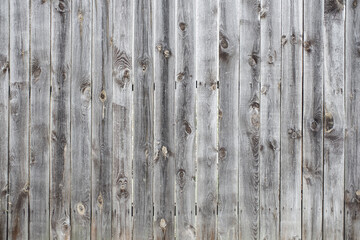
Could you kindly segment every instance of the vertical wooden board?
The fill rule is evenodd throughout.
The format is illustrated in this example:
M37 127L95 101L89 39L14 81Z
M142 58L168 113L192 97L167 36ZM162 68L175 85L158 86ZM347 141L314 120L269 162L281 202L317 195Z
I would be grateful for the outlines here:
M134 37L133 46L134 86L133 109L134 123L133 130L133 175L133 205L134 209L133 214L133 239L153 239L153 162L154 152L153 147L154 127L153 118L154 114L153 105L154 92L153 65L153 53L154 49L153 42L152 26L153 16L152 2L147 0L136 0L134 3Z
M176 29L175 38L176 43L175 50L175 71L176 75L175 104L175 141L176 181L176 237L179 239L195 239L196 234L195 227L195 166L196 152L195 139L196 131L195 126L196 122L195 113L196 104L195 100L196 94L195 69L195 1L177 0L175 9L176 11L176 21L175 25Z
M324 7L323 1L318 1L304 0L304 29L303 56L304 60L303 67L303 152L303 178L302 182L303 186L302 223L302 239L322 239L322 215L323 209L322 205L323 195L323 19Z
M155 85L154 98L154 179L153 187L154 195L154 239L174 239L174 224L174 195L175 191L174 187L175 163L174 128L175 77L174 59L175 45L174 36L175 1L169 0L154 0L154 41L156 50L154 56L154 81Z
M50 2L44 2L40 0L31 0L31 7L31 72L31 100L30 143L30 210L29 239L49 239L49 229L50 227L49 218L49 143L50 91L50 32Z
M93 29L92 54L92 125L91 146L92 150L91 154L92 158L92 189L91 202L92 206L91 235L91 239L111 239L111 216L112 200L111 196L112 188L112 150L113 136L112 93L112 48L111 44L112 30L112 1L98 0L93 0L93 16L92 25Z
M0 167L1 171L0 176L0 239L6 239L7 235L7 226L8 204L8 112L9 90L9 15L9 1L4 1L0 6L0 43L0 98L0 132L3 134L0 134Z
M239 17L240 5L238 1L228 0L220 0L219 9L220 13L219 24L219 101L219 113L218 118L219 124L218 175L218 239L239 239L238 228L238 188L239 144L239 109L238 105L239 101Z
M70 232L71 228L70 223L70 146L70 92L71 70L71 2L67 0L56 0L52 1L51 40L51 100L51 116L50 127L51 131L50 140L50 197L50 224L51 222L50 235L51 239L70 239Z
M259 15L260 7L260 0L242 0L240 6L240 79L239 112L240 116L239 123L240 144L239 149L240 153L239 166L239 233L240 239L259 239L259 141L260 119L260 38L260 19Z
M9 98L10 102L9 131L9 204L8 227L8 239L28 239L28 223L29 219L28 208L29 178L28 170L29 164L28 151L29 147L29 53L29 44L30 40L29 35L29 8L30 10L29 1L11 0L10 3L10 94Z
M267 0L262 0L260 13L261 23L261 77L260 122L260 165L259 169L260 175L260 239L278 239L280 226L279 217L280 207L279 203L280 189L280 107L281 61L281 1Z
M71 105L71 211L71 238L78 239L90 239L91 197L91 125L91 50L92 28L92 0L72 0L72 46L71 50L72 56Z
M344 175L344 143L345 121L344 98L343 94L344 84L344 27L345 13L343 1L338 1L326 0L324 8L324 221L323 225L324 239L342 239L344 236L344 198Z
M133 50L132 52L133 30L133 1L129 0L124 0L120 1L114 1L113 14L113 96L113 147L114 151L113 164L113 195L112 200L113 204L112 215L112 235L113 239L121 240L132 239L132 199L133 195L132 190L132 110L132 84L133 80L132 63ZM151 119L142 108L141 114L146 116L146 124L151 124ZM141 204L149 204L148 206L152 217L152 202L147 202L146 197ZM138 141L146 135L143 132L139 133ZM141 187L138 191L138 196L142 194L143 189ZM137 148L142 147L144 143L142 139ZM151 80L151 73L149 72L146 76ZM138 174L139 180L145 176ZM141 229L136 236L141 237ZM148 105L147 109L151 109L153 105ZM143 86L141 82L137 91ZM151 140L150 135L145 142ZM140 122L144 119L139 116ZM151 186L151 182L149 182L147 186ZM145 83L146 84L148 79L144 79ZM148 194L152 194L149 190ZM144 154L141 158L144 159ZM142 45L140 42L137 44Z
M197 148L197 174L196 178L197 182L197 210L196 229L197 239L216 239L217 231L216 223L217 203L217 183L217 147L218 103L217 83L218 79L218 10L218 0L212 0L208 1L202 0L198 0L196 3L196 78L198 82L197 87Z
M360 143L359 130L359 123L360 106L358 89L360 88L359 80L360 72L360 57L359 53L360 31L360 15L358 1L354 1L346 3L346 50L345 54L346 70L346 81L345 96L346 118L345 147L345 232L345 239L360 239L360 206L359 202L360 198L360 150L358 147Z

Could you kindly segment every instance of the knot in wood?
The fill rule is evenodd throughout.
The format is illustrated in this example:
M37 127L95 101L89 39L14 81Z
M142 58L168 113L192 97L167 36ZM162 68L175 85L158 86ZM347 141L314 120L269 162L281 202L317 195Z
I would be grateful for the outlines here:
M99 96L101 102L104 103L106 100L107 96L106 95L106 91L104 90L102 90L100 94L100 98Z
M248 60L249 65L253 67L254 66L257 64L257 58L253 56L255 55L251 55Z
M304 43L304 47L305 51L310 52L311 52L311 42L309 41L305 41Z
M220 44L223 49L229 48L228 47L228 40L224 37L222 37Z
M167 157L168 153L168 151L166 147L164 145L162 148L162 153L165 158Z
M283 47L287 42L287 39L285 35L283 35L281 39L281 43Z
M167 225L166 220L162 218L160 221L160 225L159 223L161 229L164 231L165 230Z
M311 131L317 132L318 130L319 132L320 126L320 125L317 121L316 119L313 119L310 124L310 127Z
M180 22L179 25L179 29L180 27L181 31L185 31L186 28L186 24L184 22Z
M291 41L290 41L292 45L295 45L297 42L296 36L297 35L293 34L291 36Z
M183 72L181 72L177 74L177 81L180 82L184 79L185 73Z
M190 125L185 119L184 121L185 131L187 134L191 134L192 132L192 130Z
M83 216L85 213L85 206L80 202L79 204L78 202L76 209L77 207L77 211L79 215Z
M183 189L186 183L186 171L183 169L179 169L177 173L177 181L180 188L181 189Z
M168 58L172 55L171 54L170 50L166 49L167 50L164 50L163 54L165 58Z
M326 111L325 114L325 129L326 133L329 133L333 131L334 124L334 120L333 116L331 112Z
M355 194L356 194L356 196L360 197L360 190L357 190Z
M29 182L27 182L24 187L23 186L22 192L27 193L29 192L30 186Z
M357 7L357 0L354 0L352 4L352 7L355 8Z
M100 193L97 199L97 203L99 208L102 209L103 205L103 197L101 193Z
M55 6L55 10L56 10L60 13L65 13L67 11L68 7L68 5L67 0L59 0L57 6L56 8Z
M220 148L218 154L219 152L219 159L221 160L225 160L226 159L227 153L226 149L223 147Z
M156 45L156 49L160 52L162 52L163 47L162 44L161 45L160 43Z
M288 131L289 136L293 139L296 139L301 137L301 132L300 130L296 130L295 126L294 128L289 128Z

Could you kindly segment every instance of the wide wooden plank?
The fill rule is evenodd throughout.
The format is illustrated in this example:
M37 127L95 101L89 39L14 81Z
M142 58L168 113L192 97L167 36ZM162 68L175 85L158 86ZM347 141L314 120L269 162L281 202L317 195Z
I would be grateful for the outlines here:
M219 21L219 102L219 113L218 117L219 125L218 169L218 239L239 239L238 229L238 188L239 144L239 109L238 105L239 101L239 17L240 5L238 1L228 0L220 0L219 5L220 16Z
M195 1L176 0L176 28L175 39L176 43L175 50L175 71L176 75L175 106L175 141L176 181L176 237L179 239L195 239L195 170L196 148L195 143L196 127L195 108L196 110L195 100L196 92L195 69Z
M8 239L28 239L29 203L29 153L29 95L29 54L30 32L29 13L30 1L12 0L10 2L10 91L9 102L10 106L9 127L9 202L8 229Z
M50 41L51 37L50 26L50 2L36 1L31 1L31 53L31 93L30 144L30 210L29 239L49 239L50 235L49 200L49 166L50 148L49 144L50 116L50 87L51 83L50 72Z
M324 204L323 215L324 213L323 233L324 239L342 239L344 236L344 193L344 155L344 144L345 120L344 97L343 93L345 76L344 69L344 30L345 14L343 2L335 1L325 0L324 15L324 112L324 192Z
M151 1L145 0L136 0L134 3L134 28L133 51L134 81L133 114L134 118L133 145L133 192L133 239L153 239L153 166L154 152L153 148L154 144L154 125L153 121L154 111L153 107L154 103L153 98L154 98L153 59L153 51L155 51L155 46L153 46L153 22L153 5Z
M282 1L282 71L281 94L281 186L280 203L281 203L280 216L281 221L280 228L280 239L301 239L301 191L302 173L301 169L302 163L301 153L302 137L302 48L303 4L302 0L292 1Z
M123 239L121 240L131 239L132 235L132 178L132 118L133 114L132 107L132 89L133 77L132 66L133 16L133 1L129 0L123 0L121 1L114 1L113 10L113 57L112 61L113 71L113 145L114 152L113 159L113 171L112 180L113 184L112 207L112 234L113 239ZM152 215L152 202L150 202L151 210ZM150 125L150 117L148 120ZM141 178L143 176L137 175Z
M0 239L6 239L7 235L7 230L8 200L8 126L9 92L9 29L9 16L10 18L9 9L9 0L3 1L0 5L0 43L0 98L0 132L3 134L0 134L0 203Z
M259 142L260 120L260 46L260 19L259 12L260 0L242 0L240 6L240 77L239 112L240 116L239 125L240 142L239 145L240 154L239 165L239 233L240 239L259 239Z
M169 0L154 0L154 41L156 48L154 55L154 81L155 85L154 100L154 181L153 185L154 187L154 239L174 239L175 222L174 213L174 195L175 191L174 187L175 163L174 127L175 71L174 58L175 46L174 24L175 12L175 1Z
M112 28L112 1L98 0L93 0L93 7L92 25L93 29L92 54L92 121L92 135L91 146L92 150L91 154L92 158L92 192L91 202L92 204L91 239L111 239L111 218L112 200L111 196L112 188L112 153L113 133L112 96L112 48L111 44Z
M318 1L304 0L304 9L308 9L304 13L304 30L303 55L304 59L303 68L303 154L303 178L302 182L303 186L302 223L302 239L322 239L322 220L323 178L323 28L324 6L323 1Z
M218 74L218 13L218 0L198 0L196 4L196 64L197 94L197 103L196 107L197 115L197 174L196 178L197 184L197 210L196 229L197 239L215 239L217 235L216 221L218 188L217 185L217 169L218 151L217 140L218 110L218 92L217 88Z
M345 55L346 69L345 77L346 75L345 98L346 121L345 140L345 222L345 239L360 239L360 206L359 202L360 196L360 148L358 147L360 144L359 125L360 107L359 95L360 81L359 83L360 69L359 44L360 38L360 9L357 0L346 4L346 46Z
M50 235L51 239L70 239L70 232L71 228L70 223L70 148L70 92L71 70L71 3L67 0L52 1L51 14L52 18L51 25L51 88L52 90L51 95L50 150L51 154L50 163L50 223L51 221Z
M259 169L260 177L260 239L278 239L280 226L279 222L280 202L279 204L280 184L280 112L281 60L281 1L271 0L262 0L260 13L261 21L261 77L260 118L260 165Z

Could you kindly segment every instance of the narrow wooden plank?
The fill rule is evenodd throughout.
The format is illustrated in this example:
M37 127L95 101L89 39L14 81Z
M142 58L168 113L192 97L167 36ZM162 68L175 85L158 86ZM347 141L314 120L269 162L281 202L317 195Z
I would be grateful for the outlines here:
M111 196L112 188L112 153L113 133L112 96L112 48L111 44L112 30L112 1L98 0L93 0L93 14L92 25L93 29L92 54L92 128L92 184L92 193L91 202L92 204L91 239L111 239L111 218L112 200Z
M220 16L219 21L219 103L219 114L218 118L219 124L218 175L218 239L239 239L238 216L238 189L239 145L239 84L239 17L240 5L238 1L228 0L220 0L219 5Z
M196 128L195 130L196 119L195 114L196 104L195 100L196 94L195 69L195 1L176 0L176 28L175 39L176 43L175 50L175 71L176 75L175 106L175 138L176 184L176 235L177 239L195 239L195 168L196 151L195 140Z
M50 239L49 206L49 155L50 151L49 147L50 113L50 86L51 82L50 75L50 39L51 35L50 28L50 2L38 1L31 1L31 53L31 100L30 141L30 208L29 239Z
M197 87L197 150L197 210L196 229L197 239L215 239L217 236L216 217L217 211L217 197L218 193L217 188L217 165L218 151L217 140L218 110L218 92L217 88L218 74L218 10L218 0L200 0L196 2L196 78L198 82Z
M260 111L260 192L260 239L279 239L280 221L279 223L280 209L279 201L280 187L280 111L281 57L281 1L271 0L262 0L260 13L261 21L261 88Z
M0 6L0 43L1 41L0 48L0 123L1 121L0 130L1 134L0 135L0 167L1 171L0 176L0 239L7 239L7 227L8 205L8 130L8 126L9 86L9 29L9 16L10 18L9 9L9 1L4 1Z
M153 64L153 51L155 51L153 44L152 23L153 15L152 2L147 0L136 0L134 3L134 33L133 46L134 86L133 109L134 122L133 141L133 175L133 205L134 209L133 214L133 239L153 239L153 163L154 153L153 146L154 128L153 117L154 113L153 104L154 93Z
M51 82L52 86L51 99L51 120L50 124L51 134L50 148L51 154L50 164L51 168L50 173L50 220L51 224L50 235L51 239L70 239L70 148L70 92L71 70L71 3L67 0L57 0L52 2L51 41Z
M259 141L260 119L260 43L260 21L259 12L260 0L242 0L240 4L240 86L239 112L240 116L239 124L240 144L239 148L240 152L239 167L239 233L240 239L259 239Z
M344 85L344 31L345 13L343 1L339 1L325 0L324 15L324 211L324 224L323 222L324 239L342 239L344 236L344 193L344 165L344 143L345 121L344 97L343 93Z
M360 107L359 94L358 90L360 87L359 79L360 73L360 58L359 54L360 30L360 9L357 1L353 1L346 4L346 50L345 54L346 80L345 95L346 119L345 142L345 225L345 239L360 239L360 206L359 202L360 198L360 151L359 147L360 141L359 128L360 120L359 122Z
M132 190L132 120L133 113L132 108L132 90L133 76L132 67L133 15L133 1L129 0L123 0L121 1L114 1L113 14L113 93L113 147L114 151L113 164L113 193L112 200L113 204L112 208L112 234L113 239L121 240L132 239L132 199L133 195ZM149 204L149 208L152 216L152 202L147 203L145 199L141 204ZM146 119L150 125L151 118ZM138 174L139 180L144 177ZM141 114L146 114L143 109ZM139 231L137 236L142 236ZM148 76L151 77L151 72ZM148 140L152 139L149 136Z
M303 186L302 223L302 239L322 239L322 215L323 209L322 205L323 195L323 21L324 5L323 1L318 1L304 0L304 18L303 67L303 162L303 176L302 182Z
M29 31L29 13L30 5L29 1L11 0L10 5L10 97L9 95L10 103L9 138L9 196L8 239L28 239L28 226L29 216L28 212L29 181L29 156L28 152L29 148L29 82L29 44L30 40Z
M71 51L72 55L71 108L71 211L71 238L78 239L90 239L91 197L91 103L91 58L92 20L92 0L72 0L72 46Z
M281 221L280 226L280 239L301 239L301 183L302 177L301 172L302 161L301 157L302 133L302 49L303 1L282 1L282 71L281 94L281 183L280 206L281 204L280 217Z

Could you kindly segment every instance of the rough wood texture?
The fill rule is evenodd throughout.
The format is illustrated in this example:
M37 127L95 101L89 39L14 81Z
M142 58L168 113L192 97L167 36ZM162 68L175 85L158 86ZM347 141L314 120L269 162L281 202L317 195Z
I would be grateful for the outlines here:
M344 140L345 122L344 118L345 114L344 105L344 54L344 24L345 20L344 1L339 1L325 0L324 15L324 110L324 206L323 215L324 213L323 233L324 239L342 239L344 236L344 193L344 165Z
M345 149L345 239L360 239L360 160L360 149L358 148L360 140L359 131L359 123L360 105L358 88L360 88L360 84L359 80L360 72L359 40L360 34L360 15L358 1L355 1L346 3L346 50L345 54L346 72L345 100L346 114Z
M302 223L302 238L318 240L322 239L322 220L323 178L323 29L322 31L324 17L323 12L324 7L323 1L304 0L304 29L303 52L304 61L303 66L303 155L303 178L302 182L303 186Z
M176 45L175 54L176 62L175 71L176 75L175 106L175 134L176 188L176 231L178 239L185 239L194 240L196 235L195 226L195 168L196 148L195 144L196 126L195 104L196 91L195 68L195 1L177 0L176 5L176 21L175 25L176 29L175 37Z
M29 31L29 1L13 0L10 3L10 85L9 108L9 170L9 204L8 227L8 239L19 239L23 240L28 239L28 227L29 215L28 211L29 185L29 118L29 69L29 44L30 40Z
M134 113L133 150L133 178L134 182L133 187L134 194L133 229L133 239L153 239L153 174L154 152L153 148L154 144L154 125L153 121L154 117L153 102L154 95L153 62L153 51L155 51L155 46L153 46L152 22L153 16L153 5L152 1L144 0L135 0L134 23L134 49L133 56L134 86L133 109Z
M112 28L112 1L98 0L93 0L93 15L92 26L93 30L92 53L92 138L91 142L92 152L92 194L91 200L92 206L91 239L111 239L111 228L112 224L111 220L112 200L111 196L112 188L112 154L113 133L112 96L112 91L113 87L112 80L112 48L111 44Z
M281 69L281 1L273 0L262 0L260 13L261 21L261 86L260 109L260 198L260 235L259 239L279 239L279 217L280 207L279 203L280 185L280 112Z
M240 8L240 77L239 112L240 116L239 127L240 141L239 146L240 153L239 166L239 233L240 239L259 239L259 147L260 113L260 20L259 11L260 1L256 0L242 0Z
M52 1L51 14L52 18L51 25L51 82L52 88L51 97L50 148L51 153L50 164L50 223L51 221L50 235L51 239L70 239L70 233L71 229L70 222L70 136L70 92L71 70L71 4L68 0L56 0Z
M49 215L49 170L50 148L49 144L50 118L50 87L51 83L50 74L50 41L51 37L50 28L50 2L43 3L39 1L31 1L31 26L36 26L31 28L31 79L31 94L30 98L31 100L30 141L30 210L29 239L49 239L50 230Z
M132 135L132 119L133 113L132 108L132 89L133 77L132 46L133 36L132 38L133 20L133 1L129 0L123 0L121 1L114 1L113 14L113 57L112 61L113 65L113 152L113 173L112 218L112 235L113 239L122 240L131 239L132 235L132 199L133 195L132 190ZM150 202L151 210L152 212L152 202ZM124 24L118 24L119 21Z
M218 118L219 124L218 128L219 134L218 161L218 192L218 239L239 239L238 226L238 186L239 140L239 112L238 108L239 98L239 15L240 5L238 1L226 0L220 0L219 10L220 12L219 47L219 113Z
M156 49L154 55L154 81L155 85L154 100L154 182L153 186L154 202L154 239L174 239L175 235L174 230L175 223L174 212L174 191L175 159L174 130L174 112L175 82L175 58L173 55L175 51L174 30L175 6L175 1L171 0L154 0L154 40Z

